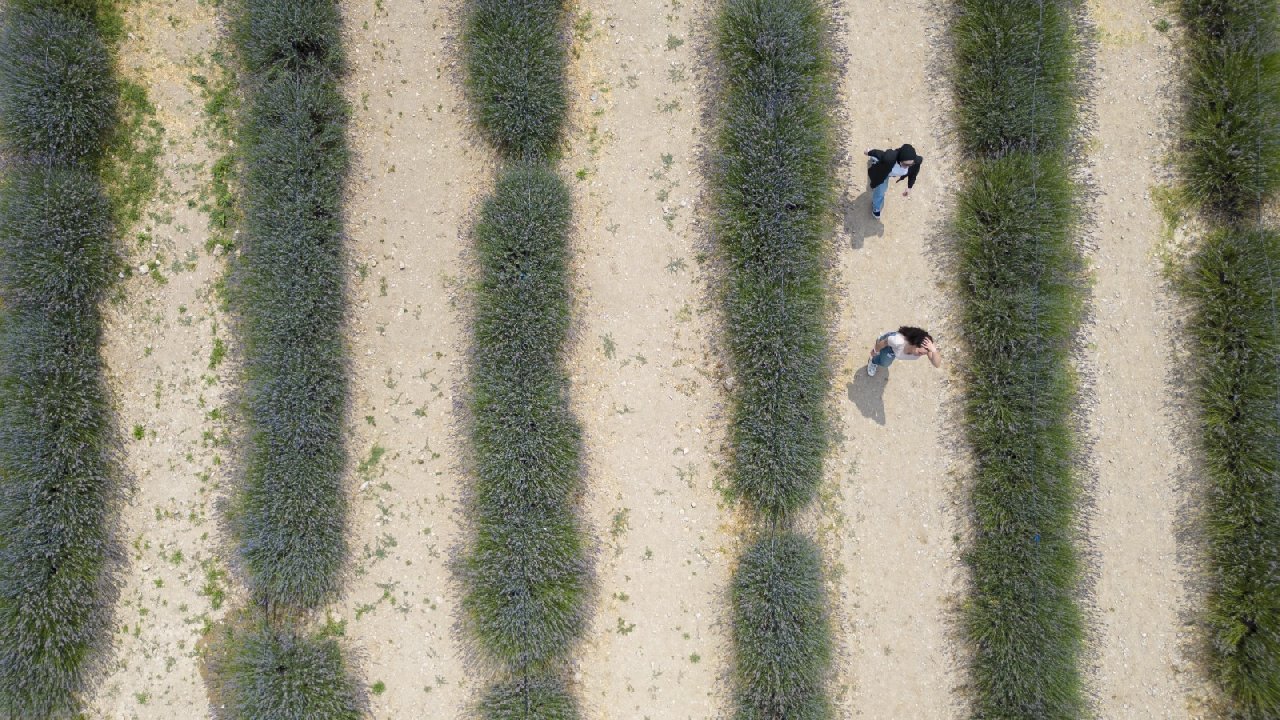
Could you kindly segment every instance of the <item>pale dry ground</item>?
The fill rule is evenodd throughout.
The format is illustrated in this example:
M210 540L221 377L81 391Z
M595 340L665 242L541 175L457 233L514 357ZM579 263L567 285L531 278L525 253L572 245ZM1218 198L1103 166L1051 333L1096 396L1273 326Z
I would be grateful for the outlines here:
M344 600L332 611L361 655L367 682L386 689L370 695L374 718L455 717L472 698L473 687L453 630L458 598L452 587L447 558L458 540L458 505L462 488L453 404L464 370L464 316L454 303L467 270L462 258L472 204L493 171L487 152L466 129L467 110L452 76L446 38L456 31L444 3L415 0L353 0L344 6L350 67L347 93L353 107L352 147L355 154L348 205L351 261L353 404L349 442L353 480L351 539L354 569Z
M1174 533L1178 499L1174 484L1190 459L1175 441L1173 367L1176 305L1162 279L1162 219L1151 192L1161 181L1160 167L1170 149L1168 139L1175 107L1168 95L1172 61L1170 40L1153 27L1164 12L1142 0L1091 1L1089 14L1099 30L1095 103L1098 125L1089 160L1100 194L1096 202L1097 246L1092 255L1095 323L1089 340L1094 360L1096 405L1090 417L1098 477L1092 530L1097 552L1096 596L1100 642L1096 683L1102 717L1120 719L1200 717L1203 689L1183 653L1186 628L1178 616L1187 601Z
M839 359L831 393L838 399L845 438L828 458L829 476L839 484L838 511L844 530L834 541L844 659L838 671L845 716L878 719L959 717L954 691L959 682L955 653L950 649L948 616L963 578L953 535L958 519L951 498L955 481L948 474L956 465L944 437L944 403L953 396L956 354L946 311L948 290L931 249L931 236L944 218L955 179L935 122L946 85L929 76L936 7L927 0L892 0L886 3L841 2L848 64L842 87L849 159L842 173L847 195L838 252L838 281L844 289L834 343ZM881 220L871 217L864 150L894 148L909 141L924 159L911 198L900 196L907 183L891 183ZM927 359L900 361L872 378L865 373L869 350L879 334L911 324L931 331L943 351L943 369L934 370Z
M720 716L724 702L717 681L727 662L723 599L734 542L717 488L720 436L715 416L723 395L709 343L713 330L694 221L703 187L696 154L701 135L693 24L704 19L710 3L695 1L580 0L571 73L575 90L571 149L562 166L575 188L579 336L570 361L575 409L583 426L589 464L587 521L601 541L597 567L599 594L596 617L579 660L582 692L588 717L612 720L709 718Z
M214 80L217 71L208 61L216 37L213 8L195 0L148 0L130 4L126 17L129 34L121 50L122 75L145 86L167 138L158 162L164 177L144 219L126 235L124 250L132 270L118 285L124 299L109 306L105 351L122 431L126 436L124 462L136 485L122 517L123 533L130 546L117 619L116 651L108 677L86 708L90 718L165 720L208 717L206 694L198 670L197 644L207 624L220 618L221 593L228 590L221 558L222 540L214 505L226 478L226 429L220 418L226 394L226 364L210 367L215 337L231 345L213 288L226 263L206 250L210 168L216 156L209 144L200 87L190 78L195 73Z

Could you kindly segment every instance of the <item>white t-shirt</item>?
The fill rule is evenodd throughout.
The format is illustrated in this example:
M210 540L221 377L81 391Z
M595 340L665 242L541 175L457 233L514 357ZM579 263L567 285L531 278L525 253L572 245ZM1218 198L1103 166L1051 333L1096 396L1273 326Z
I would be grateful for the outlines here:
M907 175L910 169L895 162L889 173L889 177L899 177Z
M896 359L903 360L919 360L923 355L910 354L905 351L908 344L904 336L898 332L894 332L885 339L889 347L893 350Z

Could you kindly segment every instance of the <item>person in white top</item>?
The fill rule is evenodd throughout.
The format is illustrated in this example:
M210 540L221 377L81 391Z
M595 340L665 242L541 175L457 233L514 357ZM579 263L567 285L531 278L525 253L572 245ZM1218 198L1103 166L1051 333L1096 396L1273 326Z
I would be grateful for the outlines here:
M875 376L879 367L889 367L895 359L916 360L923 356L927 356L935 368L941 368L941 359L940 352L929 333L921 328L909 326L902 326L896 331L887 332L879 337L871 350L867 370L868 376Z

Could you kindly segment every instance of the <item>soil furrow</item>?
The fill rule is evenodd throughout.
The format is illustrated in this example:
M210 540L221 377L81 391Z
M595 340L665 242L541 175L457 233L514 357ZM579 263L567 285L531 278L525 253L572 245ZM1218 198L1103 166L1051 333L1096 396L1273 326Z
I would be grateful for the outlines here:
M474 203L488 176L489 155L466 127L466 108L456 79L450 37L458 32L447 4L358 0L345 5L349 53L348 96L353 108L351 140L354 156L348 224L354 268L352 321L353 395L351 454L354 489L352 543L354 571L341 606L334 611L361 654L374 717L455 716L474 698L455 627L458 597L450 578L449 555L457 543L461 482L454 400L463 372L465 337L460 301L467 272L463 253Z
M871 718L921 717L941 720L959 716L954 691L959 681L948 616L963 577L954 538L958 506L951 505L955 459L947 440L946 403L952 399L953 345L946 311L949 301L933 238L944 220L954 176L936 118L942 114L946 84L928 71L935 54L936 8L924 0L897 0L888 6L843 2L843 42L849 57L842 90L847 122L846 186L838 279L844 289L835 346L843 356L833 389L838 395L844 438L830 458L828 476L841 492L824 503L824 512L837 517L836 527L845 528L834 541L843 641L847 651L840 678L849 713ZM907 183L891 184L881 219L872 218L864 150L894 148L909 142L925 160L910 198L900 196ZM926 361L900 362L870 378L866 372L869 350L878 336L905 324L929 329L942 349L944 367L937 371Z
M1179 610L1185 609L1184 578L1174 536L1178 506L1176 482L1189 458L1175 441L1176 388L1173 384L1176 306L1162 278L1163 222L1153 196L1161 190L1160 168L1169 149L1166 140L1174 105L1166 95L1171 61L1169 40L1154 28L1160 12L1145 2L1115 0L1104 5L1091 1L1090 14L1099 31L1095 98L1098 128L1089 159L1098 191L1096 248L1093 252L1095 322L1092 332L1096 404L1089 418L1098 475L1092 533L1096 543L1099 652L1098 692L1101 716L1109 718L1182 718L1194 716Z
M599 537L597 617L580 657L584 711L599 720L718 717L724 705L716 684L728 656L721 630L731 537L718 490L719 429L714 418L722 393L709 343L713 330L695 220L702 186L697 153L701 137L694 26L710 9L706 1L635 3L628 0L585 0L579 4L571 73L575 82L573 145L563 169L576 175L578 338L571 361L576 412L583 425L589 468L588 523Z
M121 520L129 555L119 607L112 670L89 704L90 717L168 720L179 716L195 720L209 716L198 646L205 630L220 617L223 606L231 604L215 503L223 493L227 463L225 412L230 344L216 287L225 274L224 239L212 236L209 229L210 171L219 153L216 134L203 110L208 92L220 82L220 71L210 54L218 48L215 8L196 0L156 0L130 4L125 15L127 33L120 55L121 76L144 87L165 135L158 163L159 188L136 227L127 230L123 249L131 269L119 283L120 300L111 305L104 352L110 369L121 431L126 437L124 460L135 487Z

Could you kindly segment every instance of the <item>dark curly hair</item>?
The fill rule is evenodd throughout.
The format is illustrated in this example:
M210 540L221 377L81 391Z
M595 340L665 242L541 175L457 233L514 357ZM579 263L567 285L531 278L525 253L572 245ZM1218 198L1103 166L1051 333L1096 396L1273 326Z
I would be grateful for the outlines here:
M925 330L917 327L909 326L902 326L897 331L912 345L920 347L925 339L933 340L932 336Z

